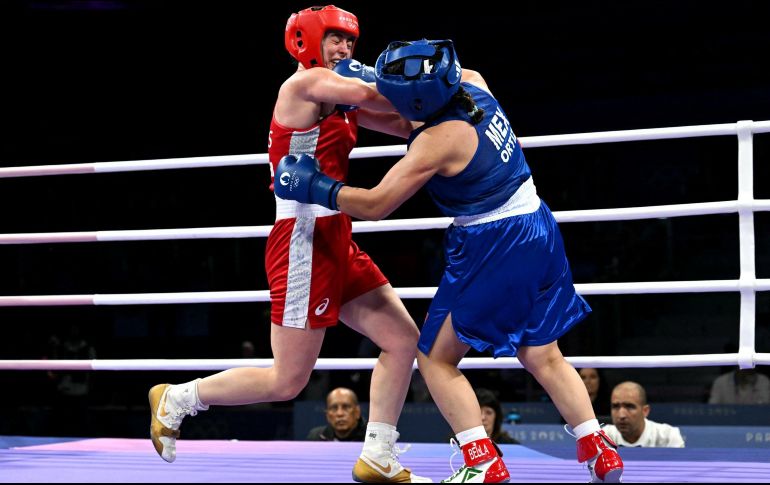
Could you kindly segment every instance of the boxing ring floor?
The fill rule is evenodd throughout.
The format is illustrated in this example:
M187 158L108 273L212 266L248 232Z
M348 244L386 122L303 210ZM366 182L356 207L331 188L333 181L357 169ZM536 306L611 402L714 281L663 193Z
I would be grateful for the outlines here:
M59 482L154 482L159 483L202 482L323 482L340 483L351 482L351 469L360 451L361 443L295 442L291 441L213 441L179 440L177 462L168 465L156 455L149 439L88 439L0 437L0 482L54 483ZM687 448L681 449L623 448L620 453L626 464L624 482L770 482L770 450L753 448ZM574 451L570 446L528 447L521 445L501 445L514 482L587 482L588 472L574 460ZM451 474L448 461L451 454L448 444L415 443L401 458L403 464L438 482ZM458 467L461 458L458 454L453 464Z

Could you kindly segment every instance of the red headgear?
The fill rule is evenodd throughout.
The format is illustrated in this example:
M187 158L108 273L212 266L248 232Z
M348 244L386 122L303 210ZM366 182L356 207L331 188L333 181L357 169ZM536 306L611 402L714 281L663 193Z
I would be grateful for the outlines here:
M290 54L307 69L315 67L323 67L323 54L321 48L323 37L329 31L338 31L352 36L357 39L359 35L359 29L357 17L353 14L332 5L321 7L311 7L292 14L288 20L285 31L285 47Z

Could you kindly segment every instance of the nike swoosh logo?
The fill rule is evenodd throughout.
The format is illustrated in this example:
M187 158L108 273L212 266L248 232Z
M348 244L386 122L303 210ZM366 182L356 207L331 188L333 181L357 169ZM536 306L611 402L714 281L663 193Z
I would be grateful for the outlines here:
M158 416L162 418L167 416L168 414L165 409L165 405L166 399L168 393L168 389L166 389L163 394L158 410Z
M387 467L383 467L378 463L375 460L369 459L369 463L373 465L378 469L384 473L388 475L391 471L391 465L389 462Z

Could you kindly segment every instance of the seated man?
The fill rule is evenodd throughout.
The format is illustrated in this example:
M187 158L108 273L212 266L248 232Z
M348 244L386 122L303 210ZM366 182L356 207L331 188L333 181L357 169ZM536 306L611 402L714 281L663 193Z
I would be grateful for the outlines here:
M340 387L333 390L327 395L326 418L328 425L311 429L306 440L317 441L364 441L366 432L366 423L362 416L357 396L352 390Z
M665 424L655 422L647 419L650 411L650 406L647 402L646 392L642 386L635 382L627 381L619 384L614 388L611 397L611 413L613 424L606 426L604 430L619 446L634 447L684 447L685 443L678 428Z

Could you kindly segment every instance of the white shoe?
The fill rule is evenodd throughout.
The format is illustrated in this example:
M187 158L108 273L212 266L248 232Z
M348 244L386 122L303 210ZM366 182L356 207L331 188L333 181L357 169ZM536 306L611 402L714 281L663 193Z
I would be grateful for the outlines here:
M432 479L413 474L410 469L402 466L399 461L398 456L408 450L409 445L403 449L398 448L395 443L399 436L399 432L393 431L389 439L382 443L382 448L375 456L371 453L363 451L353 468L352 477L354 481L366 483L432 483Z
M148 394L151 416L150 436L156 451L165 461L171 463L176 459L176 440L180 435L179 429L185 416L198 414L192 406L178 406L173 400L167 399L171 384L160 384L151 388Z

